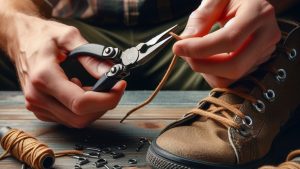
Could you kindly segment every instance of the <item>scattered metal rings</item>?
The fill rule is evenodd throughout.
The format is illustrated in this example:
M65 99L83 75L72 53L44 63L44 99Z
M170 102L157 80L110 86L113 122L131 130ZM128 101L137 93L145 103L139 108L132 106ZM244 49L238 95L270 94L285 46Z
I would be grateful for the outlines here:
M129 159L128 162L130 164L137 164L137 160L135 159Z

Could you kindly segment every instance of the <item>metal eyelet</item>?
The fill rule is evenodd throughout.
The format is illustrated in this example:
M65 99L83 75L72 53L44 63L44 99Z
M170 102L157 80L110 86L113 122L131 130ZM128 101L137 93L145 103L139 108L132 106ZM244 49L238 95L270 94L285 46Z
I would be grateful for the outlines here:
M253 125L253 122L251 118L252 117L246 116L242 119L242 123L247 126L249 127Z
M265 105L263 101L259 100L258 100L254 103L252 103L252 104L256 111L261 112L259 113L264 113L265 111Z
M263 93L263 95L265 98L266 99L270 102L273 102L274 101L276 96L275 92L271 89L268 89L267 91Z
M251 136L251 132L250 127L244 124L241 124L240 128L235 130L242 136L247 137Z
M297 51L294 47L293 49L291 49L288 53L289 60L293 61L293 59L294 61L297 55Z
M283 69L278 69L276 73L277 74L276 77L275 77L278 82L284 82L287 76L287 74L285 70Z

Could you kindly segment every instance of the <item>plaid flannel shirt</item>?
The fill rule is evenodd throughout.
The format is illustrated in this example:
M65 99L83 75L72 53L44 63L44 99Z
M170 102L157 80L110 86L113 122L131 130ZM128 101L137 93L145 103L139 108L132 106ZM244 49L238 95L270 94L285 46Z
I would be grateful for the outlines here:
M94 22L96 24L123 24L132 26L133 25L137 25L154 24L177 18L181 16L187 15L197 8L202 0L43 0L53 8L52 12L52 16L56 17L60 17L67 18L69 17L81 19Z

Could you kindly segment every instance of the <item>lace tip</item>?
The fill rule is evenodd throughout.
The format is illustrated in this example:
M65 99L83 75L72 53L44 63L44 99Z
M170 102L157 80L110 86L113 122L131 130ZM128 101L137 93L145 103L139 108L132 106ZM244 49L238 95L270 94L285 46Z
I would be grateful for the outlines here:
M173 32L170 32L169 34L178 41L181 40L182 40L182 38Z
M122 123L126 120L129 115L130 114L126 114L120 121L120 123Z

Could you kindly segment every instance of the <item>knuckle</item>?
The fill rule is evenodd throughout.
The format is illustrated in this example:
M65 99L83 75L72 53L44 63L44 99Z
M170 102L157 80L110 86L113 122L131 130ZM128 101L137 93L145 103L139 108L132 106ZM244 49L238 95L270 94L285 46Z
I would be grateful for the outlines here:
M25 102L25 106L27 110L32 111L34 110L34 107L32 103L28 101L27 100L26 98Z
M225 41L228 41L226 42L228 45L228 50L232 51L236 50L239 46L241 42L241 37L240 39L241 35L240 37L242 31L237 28L236 30L232 30L227 33L225 39Z
M205 19L206 20L208 15L206 11L207 10L201 10L197 9L195 10L191 13L190 18L195 19Z
M275 14L275 8L269 3L265 1L266 2L262 3L262 14L268 16L274 16Z
M36 73L34 73L30 76L31 78L30 77L33 86L38 87L43 87L45 86L45 82L44 80L46 77L47 71L45 70L41 70L37 71Z
M207 20L209 15L207 11L208 10L201 10L197 9L193 11L189 17L189 19L193 20L195 19L199 21L203 21Z
M72 26L68 26L68 28L66 32L66 36L74 36L75 34L75 36L80 34L80 32L76 27Z
M24 98L25 96L26 107L29 111L29 108L32 108L32 104L39 102L36 100L38 100L34 95L32 92L27 92L26 94L25 92Z

